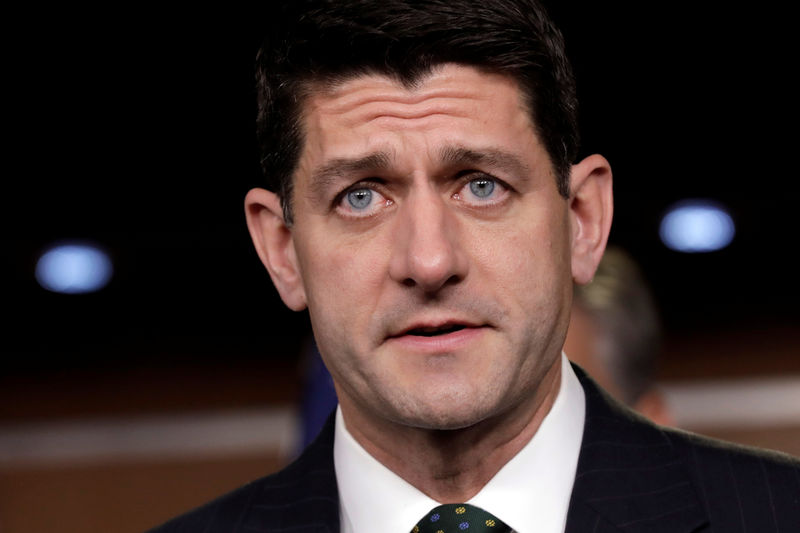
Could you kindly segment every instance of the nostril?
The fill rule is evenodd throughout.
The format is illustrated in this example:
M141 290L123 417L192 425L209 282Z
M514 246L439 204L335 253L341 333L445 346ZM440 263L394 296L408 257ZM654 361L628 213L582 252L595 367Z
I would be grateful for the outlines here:
M454 274L447 278L444 282L427 284L423 282L421 283L412 277L405 278L402 283L405 287L412 288L419 286L420 287L427 292L430 291L435 292L452 284L457 284L461 281L461 276Z

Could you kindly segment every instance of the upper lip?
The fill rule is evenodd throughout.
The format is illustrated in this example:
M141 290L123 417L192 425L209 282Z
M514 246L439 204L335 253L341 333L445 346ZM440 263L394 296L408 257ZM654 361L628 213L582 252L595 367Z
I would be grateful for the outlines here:
M397 337L405 335L412 331L422 329L441 329L459 326L467 328L472 327L478 327L485 326L485 324L467 319L457 319L449 318L447 319L438 319L416 320L405 325L386 336L389 338Z

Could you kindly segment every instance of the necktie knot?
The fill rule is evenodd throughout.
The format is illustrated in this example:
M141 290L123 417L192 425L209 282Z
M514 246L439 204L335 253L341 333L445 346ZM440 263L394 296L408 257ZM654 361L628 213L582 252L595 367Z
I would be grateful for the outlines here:
M478 507L467 504L446 504L435 507L421 520L417 524L411 533L506 533L511 531L510 527L494 516Z

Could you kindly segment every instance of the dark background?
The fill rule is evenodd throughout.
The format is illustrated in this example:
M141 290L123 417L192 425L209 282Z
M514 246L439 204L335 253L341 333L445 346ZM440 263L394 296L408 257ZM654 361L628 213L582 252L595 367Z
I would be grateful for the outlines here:
M117 369L295 358L308 329L306 316L285 310L249 242L242 209L245 191L262 183L255 144L252 64L265 11L201 10L186 11L60 10L12 12L6 21L4 122L6 133L2 199L3 225L0 267L4 283L2 331L3 376L44 374L84 368ZM582 108L583 153L603 152L615 172L616 213L610 241L628 249L642 266L658 300L669 337L686 338L701 333L794 326L798 320L795 257L797 234L794 151L794 89L789 82L796 65L795 40L784 27L790 16L767 2L750 11L732 11L730 4L701 2L577 4L551 1L575 65ZM38 286L32 274L39 255L51 242L70 238L91 239L109 250L117 270L111 284L100 293L74 296L49 293ZM658 223L666 208L678 199L713 198L728 207L738 228L733 245L717 253L686 255L667 250L658 239Z

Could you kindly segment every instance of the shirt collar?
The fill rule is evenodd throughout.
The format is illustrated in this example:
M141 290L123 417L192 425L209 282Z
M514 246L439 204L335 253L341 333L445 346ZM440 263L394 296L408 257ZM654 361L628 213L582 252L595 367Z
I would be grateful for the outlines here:
M560 389L555 401L535 435L468 503L481 507L501 519L519 533L562 533L565 527L567 511L574 481L585 418L585 402L583 390L566 357L563 353ZM381 524L380 530L392 533L408 533L416 522L438 503L383 466L359 445L346 429L341 411L337 408L334 447L334 461L339 492L342 533L358 533L374 530L374 524Z

